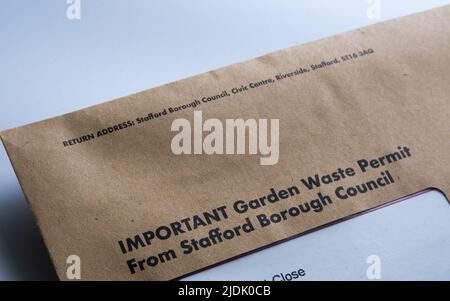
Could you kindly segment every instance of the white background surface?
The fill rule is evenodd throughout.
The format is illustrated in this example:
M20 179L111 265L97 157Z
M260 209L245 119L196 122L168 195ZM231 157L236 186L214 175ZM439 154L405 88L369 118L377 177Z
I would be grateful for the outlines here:
M287 47L350 30L377 22L450 3L450 0L381 0L381 19L375 20L367 18L368 0L321 1L277 0L266 1L260 0L196 0L188 1L162 0L158 1L142 0L81 0L81 20L70 21L66 16L67 0L1 0L0 8L0 131L68 112L220 67L248 59ZM0 148L0 279L56 279L49 259L4 150Z

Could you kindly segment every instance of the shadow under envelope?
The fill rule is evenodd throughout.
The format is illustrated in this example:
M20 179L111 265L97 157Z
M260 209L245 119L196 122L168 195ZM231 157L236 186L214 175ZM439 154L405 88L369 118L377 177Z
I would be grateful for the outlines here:
M0 278L7 280L58 280L57 276L48 253L33 216L17 183L12 183L6 187L0 188L0 253L2 258L0 268Z

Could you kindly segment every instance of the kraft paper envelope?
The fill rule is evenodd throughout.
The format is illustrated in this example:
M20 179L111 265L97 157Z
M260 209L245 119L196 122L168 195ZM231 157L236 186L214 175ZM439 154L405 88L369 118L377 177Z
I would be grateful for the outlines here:
M1 136L22 188L36 219L60 279L66 279L67 259L70 254L81 258L81 277L85 280L162 280L175 279L246 254L431 187L437 188L448 196L450 190L450 6L383 23L278 52L61 116L2 132ZM279 119L279 162L274 165L260 166L260 157L253 155L176 155L171 151L171 124L177 117L193 121L194 111L201 111L204 119Z

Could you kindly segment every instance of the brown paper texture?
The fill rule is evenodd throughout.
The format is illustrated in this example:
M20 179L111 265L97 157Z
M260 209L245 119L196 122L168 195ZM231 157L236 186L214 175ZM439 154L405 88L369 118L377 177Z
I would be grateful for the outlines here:
M61 116L2 132L1 137L28 202L34 213L60 279L66 279L67 257L74 254L81 258L81 275L84 280L167 280L177 278L248 253L433 186L450 195L450 6L402 18L278 52ZM172 121L177 118L192 120L194 109L190 107L171 113L176 107L196 101L201 104L194 110L202 110L204 118L255 118L278 118L280 122L280 157L277 165L261 167L258 156L240 155L173 155L170 146L174 133L170 131ZM250 221L255 230L194 251L190 240L207 238L211 230L219 228L223 232ZM392 180L390 184L344 199L337 197L336 190L341 186L341 191L382 177L382 172ZM339 169L354 168L355 174L333 182L309 190L301 179L331 174ZM259 224L257 216L294 212L300 205L311 210L264 227ZM237 200L246 203L264 196L267 204L240 214L234 208ZM269 79L273 82L237 94L231 93L232 89ZM300 192L272 203L271 188L280 195L296 186ZM138 248L123 254L119 240L127 247L127 237L138 244ZM131 273L127 261L143 262L144 270ZM164 111L168 113L138 124L138 119ZM374 164L363 172L358 165L358 159ZM220 219L204 226L208 214ZM225 91L230 96L203 101ZM113 132L98 136L98 132L112 127ZM175 236L173 226L184 231Z

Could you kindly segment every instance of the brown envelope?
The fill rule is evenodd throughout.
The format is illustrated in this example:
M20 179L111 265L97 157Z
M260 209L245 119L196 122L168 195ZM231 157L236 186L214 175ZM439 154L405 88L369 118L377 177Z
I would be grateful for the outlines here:
M2 132L1 137L28 202L33 211L60 279L66 279L67 256L78 255L81 259L81 275L83 280L163 280L174 279L231 259L428 188L433 187L450 194L450 6L441 8L383 23L278 52L61 116ZM173 155L170 146L174 133L170 131L172 121L177 118L192 120L194 110L202 110L204 118L245 119L276 118L280 120L280 157L277 165L261 166L257 155ZM231 89L262 82L244 92L233 94ZM350 167L356 175L350 176L346 172ZM307 185L318 179L322 185Z

